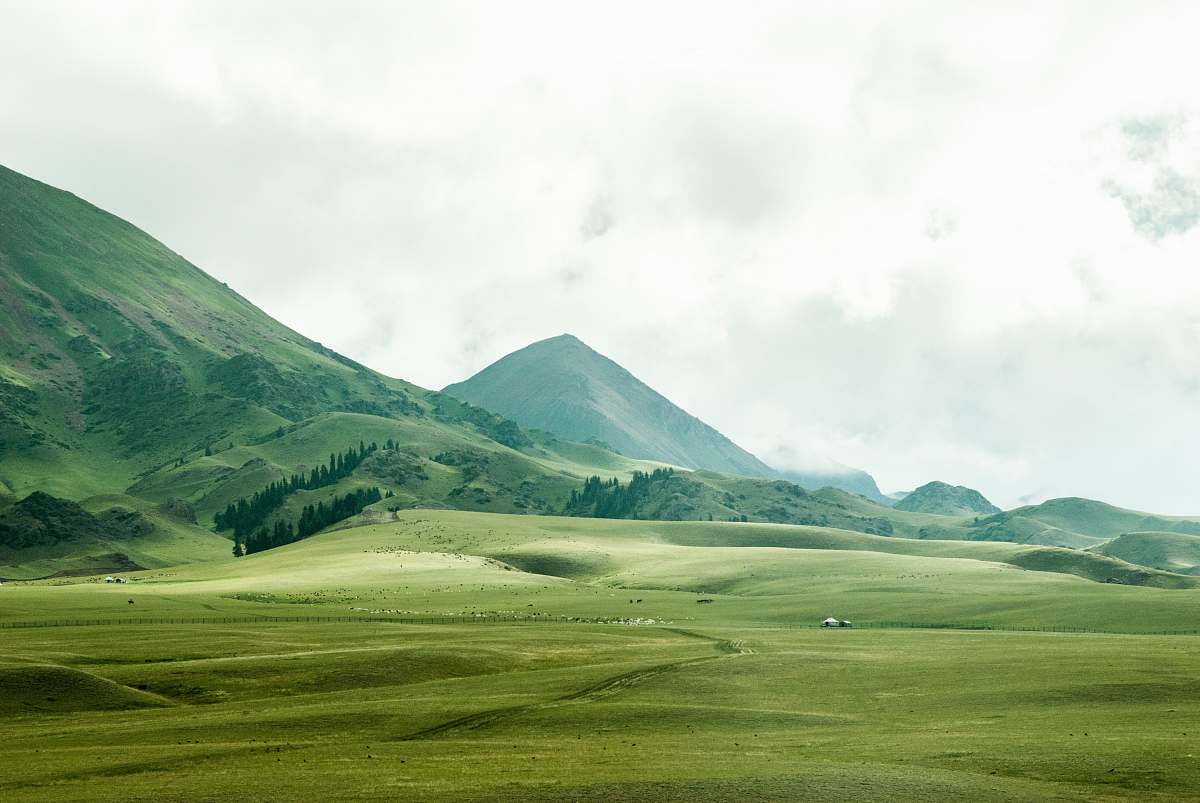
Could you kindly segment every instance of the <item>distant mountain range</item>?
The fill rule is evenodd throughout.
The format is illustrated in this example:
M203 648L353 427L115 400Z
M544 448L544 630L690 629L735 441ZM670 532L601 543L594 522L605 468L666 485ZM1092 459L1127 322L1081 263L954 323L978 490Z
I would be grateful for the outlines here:
M533 433L489 410L378 373L282 325L141 230L71 194L0 167L0 514L11 508L0 542L0 565L24 567L10 576L71 570L163 565L227 552L229 541L211 531L215 514L299 473L308 474L348 448L374 443L380 446L347 476L284 494L257 521L267 528L298 520L305 505L330 504L354 490L377 485L392 495L372 507L445 507L515 513L557 513L588 475L625 476L655 465L608 449L637 453L618 433L600 429L590 445L565 436ZM824 502L789 506L794 489L752 480L729 480L715 475L684 482L695 500L665 499L646 515L807 521L844 519L848 526L871 528L870 516L844 515ZM671 417L669 402L660 401L668 433L707 442L708 451L662 453L679 465L720 465L725 473L773 476L771 469L690 416ZM162 511L191 509L186 521ZM17 506L36 491L51 494ZM103 517L100 527L79 513Z
M533 343L494 362L465 381L446 386L443 392L512 419L524 427L541 429L572 440L599 444L625 455L668 463L678 466L752 477L787 479L809 489L831 486L858 493L880 502L886 501L871 476L854 468L839 472L781 471L770 466L709 425L681 409L618 364L572 335L564 334Z

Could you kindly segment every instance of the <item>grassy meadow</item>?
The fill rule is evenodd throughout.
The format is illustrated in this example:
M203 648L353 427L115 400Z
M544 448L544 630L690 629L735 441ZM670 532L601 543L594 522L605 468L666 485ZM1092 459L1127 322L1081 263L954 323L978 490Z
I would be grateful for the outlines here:
M4 800L386 798L444 800L1200 799L1200 636L1158 633L1200 629L1200 589L1111 584L1075 574L1022 566L1046 548L1012 544L891 540L821 528L719 523L619 521L411 510L240 559L228 557L136 573L123 585L88 577L5 583L0 589L0 708L5 722L0 795ZM885 622L1027 628L1031 631L906 629ZM849 631L813 627L829 614L857 622ZM423 617L456 617L453 624L412 624ZM1087 629L1106 632L1035 632L1034 628Z

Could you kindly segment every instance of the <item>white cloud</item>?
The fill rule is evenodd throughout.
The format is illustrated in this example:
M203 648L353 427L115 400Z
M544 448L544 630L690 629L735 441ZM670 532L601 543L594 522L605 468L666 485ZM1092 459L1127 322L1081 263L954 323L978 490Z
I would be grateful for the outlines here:
M853 15L826 4L761 5L508 3L432 5L205 3L0 4L0 136L7 165L76 192L142 226L297 329L383 371L437 388L536 338L570 330L744 445L764 453L826 456L873 471L885 488L908 488L934 478L974 485L1001 503L1072 493L1168 512L1200 512L1195 476L1200 277L1198 114L1191 104L1200 58L1191 41L1200 13L1192 4L858 5Z

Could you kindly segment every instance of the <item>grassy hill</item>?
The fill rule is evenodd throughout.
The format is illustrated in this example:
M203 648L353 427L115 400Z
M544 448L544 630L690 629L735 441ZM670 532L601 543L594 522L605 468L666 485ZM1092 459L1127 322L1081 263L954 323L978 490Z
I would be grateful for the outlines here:
M504 357L464 381L445 387L444 392L502 414L525 426L539 428L575 441L600 443L620 453L689 468L753 477L784 478L811 489L832 485L884 500L873 480L863 472L851 469L821 473L779 472L740 447L719 432L678 407L609 358L598 353L573 336L566 334L537 342Z
M1131 563L1180 574L1200 575L1200 537L1169 532L1133 532L1118 536L1112 540L1091 548L1092 552L1110 556Z
M896 502L894 506L897 510L928 513L951 516L964 516L980 514L988 515L1002 512L977 491L963 486L954 486L938 481L933 481L916 489Z
M1200 519L1161 516L1119 508L1097 501L1078 498L1052 499L1038 505L1022 507L974 521L965 531L968 537L984 540L999 540L1087 548L1125 533L1139 531L1158 531L1200 535Z
M834 612L859 622L878 621L1072 627L1138 632L1176 629L1200 608L1200 579L1151 570L1087 551L1005 544L888 538L827 528L712 522L655 522L502 515L445 510L374 510L338 529L290 545L238 559L224 555L212 561L134 573L131 585L117 586L70 578L5 586L3 615L9 619L127 616L126 597L135 598L137 615L176 615L201 605L216 616L257 611L277 615L326 607L338 612L406 611L415 614L537 613L558 616L615 617L634 616L703 622L710 614L728 622L775 624L815 622ZM713 609L696 606L696 594L716 597ZM631 608L624 588L647 601Z
M196 525L189 508L179 506L177 500L162 504L127 495L116 494L91 497L81 505L54 497L49 498L48 507L80 510L95 524L85 528L78 528L79 519L74 515L62 518L67 528L59 530L57 538L40 538L34 543L15 544L10 541L0 542L0 580L104 574L123 574L143 568L153 568L221 558L230 553L229 540ZM19 513L20 502L0 516L0 530L7 520L25 538L46 528L31 525L27 518Z
M0 483L14 496L38 489L73 498L122 491L145 472L202 454L207 448L246 441L323 411L346 410L398 417L429 415L423 392L407 383L383 377L288 329L142 231L72 195L0 167L0 455Z

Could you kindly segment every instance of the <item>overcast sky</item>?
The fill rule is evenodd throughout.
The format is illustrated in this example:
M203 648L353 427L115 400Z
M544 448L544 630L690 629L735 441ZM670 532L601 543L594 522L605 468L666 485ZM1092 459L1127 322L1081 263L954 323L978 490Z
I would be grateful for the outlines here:
M937 3L556 3L394 4L0 2L0 163L71 191L137 224L292 327L381 371L436 389L533 340L570 331L766 460L806 464L827 456L872 472L886 491L936 479L974 486L1003 506L1073 494L1161 512L1200 513L1200 47L1200 4L1112 3Z

